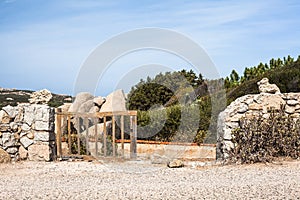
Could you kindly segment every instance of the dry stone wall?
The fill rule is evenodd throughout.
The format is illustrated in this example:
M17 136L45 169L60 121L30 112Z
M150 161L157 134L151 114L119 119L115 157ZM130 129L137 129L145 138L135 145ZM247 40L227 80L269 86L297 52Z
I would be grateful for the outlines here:
M218 121L218 135L217 154L218 158L224 158L228 157L227 150L234 147L234 145L232 142L232 131L235 129L240 127L240 119L245 118L252 118L260 115L265 118L267 118L270 116L269 109L278 110L284 108L285 113L293 118L298 119L300 115L300 93L280 93L280 92L277 86L273 84L269 84L268 79L264 78L263 80L258 83L260 94L252 94L246 95L237 99L228 106L224 111L219 114Z
M26 159L34 161L48 161L52 160L55 154L55 144L54 121L54 115L55 117L54 109L46 105L24 103L14 107L10 106L3 107L0 113L0 148L6 151L10 155L13 160Z

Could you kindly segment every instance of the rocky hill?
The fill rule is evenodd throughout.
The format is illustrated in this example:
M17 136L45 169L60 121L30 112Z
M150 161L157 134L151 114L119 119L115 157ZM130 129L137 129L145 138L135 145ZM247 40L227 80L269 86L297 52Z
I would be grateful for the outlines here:
M24 103L28 102L28 100L32 92L35 92L30 90L26 90L10 89L0 88L0 109L5 106L8 105L15 106L19 103ZM48 104L53 107L57 107L61 105L66 102L72 102L72 98L70 95L66 95L56 94L52 93L53 98L51 100Z

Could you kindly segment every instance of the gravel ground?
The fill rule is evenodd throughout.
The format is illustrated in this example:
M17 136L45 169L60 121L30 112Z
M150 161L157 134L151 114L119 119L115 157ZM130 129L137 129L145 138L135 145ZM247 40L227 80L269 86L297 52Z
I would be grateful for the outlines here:
M129 161L125 162L116 162L107 164L98 162L20 162L12 164L0 164L0 199L178 199L287 199L300 199L300 161L286 161L280 164L261 164L230 166L216 166L197 168L190 168L188 167L171 169L161 165L155 165L142 161Z

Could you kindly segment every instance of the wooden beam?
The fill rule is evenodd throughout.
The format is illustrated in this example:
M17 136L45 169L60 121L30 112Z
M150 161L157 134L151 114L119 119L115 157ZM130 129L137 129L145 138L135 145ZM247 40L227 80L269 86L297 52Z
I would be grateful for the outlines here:
M112 119L112 143L113 153L113 157L117 156L116 155L116 151L115 144L116 146L115 142L116 138L115 140L115 117L113 114Z
M130 158L132 159L136 159L136 140L137 142L136 133L136 120L135 116L130 116L130 142L131 140L130 145Z
M89 155L89 120L86 116L84 119L84 121L86 132L86 136L85 134L86 138L86 155Z
M68 126L67 124L68 134L68 142L69 154L71 154L72 143L71 138L71 117L69 114L67 117L67 122Z
M106 117L103 118L103 124L104 122L103 127L103 151L105 158L107 155L107 143L106 138L107 138L106 123Z
M79 116L74 117L76 118L77 125L76 129L77 127L77 146L78 150L76 151L78 151L77 154L80 155L81 153L80 137L80 120Z
M122 115L120 120L122 121L120 123L121 127L121 142L122 156L124 159L124 116Z
M95 145L95 156L97 159L98 155L98 134L97 131L98 133L97 129L98 127L97 126L98 122L98 118L94 118L94 128L95 126L94 131Z
M56 115L56 129L55 127L56 131L56 148L57 152L56 153L58 158L61 158L62 151L61 136L61 115ZM61 112L61 108L56 108L56 113L57 113Z

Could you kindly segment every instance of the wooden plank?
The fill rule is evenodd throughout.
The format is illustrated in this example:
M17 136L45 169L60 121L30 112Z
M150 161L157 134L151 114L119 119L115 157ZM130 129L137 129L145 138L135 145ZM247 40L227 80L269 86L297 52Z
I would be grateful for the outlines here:
M56 151L57 157L57 158L61 158L62 151L61 138L61 115L56 115L56 124L55 122L56 126L55 128L56 130L56 147L57 153ZM61 112L61 108L56 108L56 112Z
M116 151L115 144L116 146L115 141L115 117L113 114L112 119L112 143L113 153L113 157L117 156L116 155L116 152L115 149Z
M104 122L103 127L103 150L104 156L107 156L107 143L106 138L107 138L106 123L106 117L103 118L103 124Z
M68 140L69 154L71 154L72 141L71 140L71 116L69 115L68 114L67 119L68 127L67 125L68 133Z
M133 116L137 115L137 111L117 111L115 112L99 112L95 113L96 116L100 118L103 118L105 116L114 116L112 115L117 116Z
M122 156L124 159L124 116L121 116L121 142Z
M105 116L114 116L112 115L119 116L123 116L121 115L128 116L133 116L137 115L137 111L133 110L129 110L127 111L123 111L107 112L103 112L89 113L85 113L69 112L56 112L57 115L67 115L84 117L93 118L95 117L102 118Z
M79 116L76 116L77 126L77 148L78 146L77 152L78 150L77 154L80 155L81 153L80 138L80 120Z
M86 131L85 133L86 133L85 135L86 139L85 137L86 143L86 155L89 155L89 121L87 117L84 118L84 123Z
M94 118L94 128L95 126L94 131L95 145L95 156L97 159L98 155L98 133L97 129L98 127L97 126L98 122L98 118Z
M133 136L134 134L133 138L134 142L133 140L133 159L136 159L137 155L137 116L133 116Z
M132 159L136 159L136 132L135 134L136 130L135 123L136 123L135 116L130 116L130 158Z

